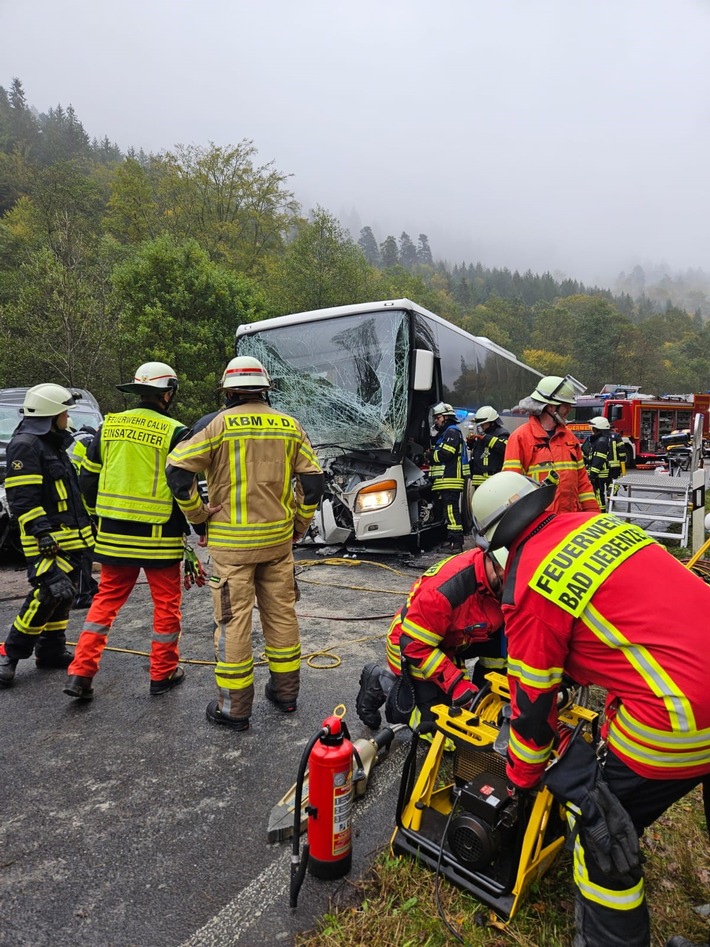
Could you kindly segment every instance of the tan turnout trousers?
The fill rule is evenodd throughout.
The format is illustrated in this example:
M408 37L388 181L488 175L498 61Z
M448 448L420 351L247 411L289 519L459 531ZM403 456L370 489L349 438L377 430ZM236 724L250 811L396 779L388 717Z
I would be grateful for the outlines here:
M215 622L214 638L219 709L232 718L246 718L250 717L254 695L254 666L252 640L252 613L256 596L265 643L265 651L276 696L282 702L296 701L299 690L301 648L295 603L293 551L290 547L275 559L261 562L236 563L228 550L210 548L213 565L213 575L210 579L213 599Z

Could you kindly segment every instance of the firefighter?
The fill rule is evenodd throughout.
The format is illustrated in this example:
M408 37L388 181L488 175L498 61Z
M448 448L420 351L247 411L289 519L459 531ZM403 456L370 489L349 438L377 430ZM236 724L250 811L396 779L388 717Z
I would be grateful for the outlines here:
M207 523L205 541L211 553L214 573L210 580L214 605L217 699L210 702L205 710L209 721L240 731L248 730L254 695L254 666L251 640L252 610L256 594L270 674L264 694L283 714L296 711L299 689L301 649L295 604L293 543L300 540L308 527L323 491L323 474L307 437L297 420L271 407L267 396L272 383L261 361L245 355L231 359L221 379L227 407L201 419L168 458L168 481L180 506L192 524ZM195 474L205 472L209 499L217 506L214 513L204 504L197 489Z
M27 561L27 573L32 589L25 600L0 651L0 685L9 686L13 682L18 661L34 653L37 667L65 669L73 659L66 647L66 629L78 582L83 551L93 546L91 523L81 499L76 473L66 452L73 439L68 432L68 410L75 402L70 390L55 384L39 384L27 390L21 411L23 417L7 447L7 476L5 483L10 510L18 520L23 551Z
M703 621L688 622L688 615L701 616L710 613L710 588L637 526L595 513L554 514L549 511L555 486L541 486L517 473L505 471L493 477L474 494L472 504L475 527L482 536L504 582L502 598L507 640L512 716L507 768L511 795L535 793L556 740L557 700L563 673L581 685L598 685L608 691L599 754L603 761L603 776L611 793L608 815L582 806L568 816L580 829L574 844L574 879L577 889L575 946L584 947L647 947L651 941L637 837L673 803L703 781L710 790L710 696L704 664L697 657L704 652L706 633ZM627 824L631 835L614 832L610 817L615 810L614 821ZM611 848L600 847L596 839L613 841ZM669 945L689 944L685 939L671 938ZM579 784L586 783L588 773L579 773Z
M566 419L575 401L575 389L570 379L556 376L541 378L531 396L520 401L518 406L531 415L526 423L512 432L507 443L503 470L516 472L542 482L550 478L559 482L552 503L553 512L601 511L586 470L579 440L566 428Z
M486 405L479 408L474 417L474 422L477 427L466 439L468 449L472 483L475 488L485 481L489 476L500 471L503 465L509 432L500 422L500 417L497 411L491 406Z
M434 424L436 431L436 438L432 447L428 452L431 463L429 474L433 481L432 490L435 496L440 500L447 529L447 538L445 542L438 549L453 554L460 553L463 548L463 531L461 511L461 503L464 485L464 478L469 474L467 454L463 435L456 422L456 417L451 404L440 402L433 408Z
M179 387L175 371L163 362L148 362L137 368L133 382L117 385L118 390L140 396L138 407L108 416L87 449L80 472L80 485L88 508L98 521L94 557L102 564L99 587L86 616L63 693L80 700L93 699L93 679L96 675L111 627L135 585L142 567L145 573L153 601L153 630L151 643L149 695L158 697L184 681L184 671L179 665L178 643L181 631L181 564L184 554L184 536L190 530L166 483L165 468L168 452L186 432L186 428L167 413Z
M618 455L618 442L614 437L610 429L610 422L604 417L600 416L591 418L589 423L592 428L592 433L585 441L582 447L585 464L594 493L601 510L605 512L607 498L612 481L619 475L621 468L621 461Z
M469 704L484 681L485 673L492 670L503 670L505 666L502 613L496 592L500 580L480 549L475 548L436 564L416 580L409 592L406 603L395 615L389 630L386 647L387 668L368 663L362 671L356 709L361 721L375 731L381 724L380 707L389 695L393 684L404 668L416 705L406 721L413 729L423 720L434 720L431 708L434 704L461 705ZM397 717L397 709L389 699L385 713L390 722L406 722ZM472 679L466 675L465 660L478 656Z

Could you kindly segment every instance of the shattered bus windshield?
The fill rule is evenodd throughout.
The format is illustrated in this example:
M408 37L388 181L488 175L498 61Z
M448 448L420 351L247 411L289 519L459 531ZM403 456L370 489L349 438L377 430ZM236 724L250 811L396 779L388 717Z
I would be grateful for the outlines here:
M403 437L407 424L409 356L409 334L407 314L400 310L386 310L289 325L241 336L238 347L239 354L255 356L264 364L274 383L271 399L275 406L299 419L314 445L333 445L352 450L392 449Z

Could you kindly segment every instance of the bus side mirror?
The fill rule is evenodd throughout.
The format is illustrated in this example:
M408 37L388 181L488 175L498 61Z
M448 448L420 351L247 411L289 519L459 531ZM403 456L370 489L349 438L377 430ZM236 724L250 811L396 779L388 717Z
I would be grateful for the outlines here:
M433 352L426 350L416 349L414 353L415 357L414 362L414 369L413 390L418 391L429 391L432 387L434 375L434 356Z

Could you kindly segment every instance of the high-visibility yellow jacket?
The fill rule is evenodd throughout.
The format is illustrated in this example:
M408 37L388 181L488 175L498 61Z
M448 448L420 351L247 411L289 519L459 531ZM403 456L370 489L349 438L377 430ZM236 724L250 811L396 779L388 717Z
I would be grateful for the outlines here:
M184 551L183 536L189 528L174 501L166 480L165 467L169 451L185 431L184 425L155 408L143 403L139 407L122 413L107 415L97 435L89 446L81 468L80 485L90 511L98 516L99 521L94 554L99 561L117 564L139 564L145 567L163 567L182 558Z
M178 444L168 457L168 481L181 508L191 523L200 524L208 520L207 508L197 489L195 474L205 472L210 506L221 505L221 510L210 517L207 526L207 546L231 551L235 562L262 561L276 557L291 546L295 532L302 533L307 529L323 491L323 475L308 438L298 421L282 413L257 397L206 416L196 424L190 436Z

